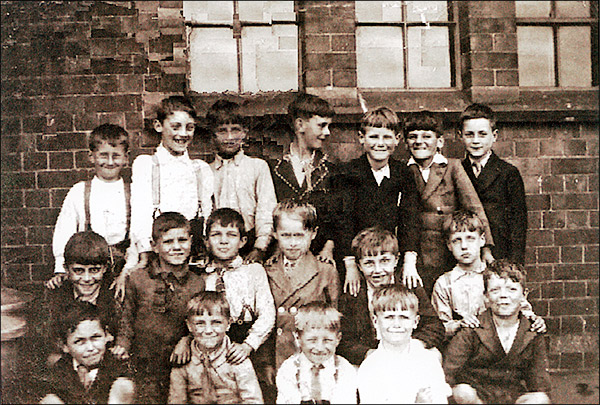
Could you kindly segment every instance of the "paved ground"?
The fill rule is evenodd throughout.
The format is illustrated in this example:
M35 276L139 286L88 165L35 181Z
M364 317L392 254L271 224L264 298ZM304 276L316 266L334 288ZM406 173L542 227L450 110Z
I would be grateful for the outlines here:
M552 401L556 404L599 404L599 374L597 369L596 371L569 373L552 373Z

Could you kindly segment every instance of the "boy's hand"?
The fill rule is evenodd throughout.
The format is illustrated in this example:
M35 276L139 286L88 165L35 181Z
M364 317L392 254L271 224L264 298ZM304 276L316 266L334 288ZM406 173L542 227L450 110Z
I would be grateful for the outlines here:
M534 316L530 316L526 317L532 322L532 324L530 328L531 331L537 333L546 333L547 329L545 321L541 316L537 316L533 315Z
M246 257L244 261L244 264L255 263L260 263L264 260L265 251L255 248L253 248Z
M183 336L180 340L175 347L170 357L170 362L178 365L182 365L186 364L190 361L191 357L191 353L190 346L191 340L190 336Z
M318 256L318 257L321 261L335 263L333 253L334 246L334 242L330 240L327 240L323 248L320 252Z
M241 364L250 354L252 350L253 350L251 346L246 343L238 344L240 343L233 343L231 348L227 354L226 358L228 362L234 365Z
M109 288L115 290L115 299L119 301L119 302L123 302L125 295L125 287L127 276L134 271L140 268L143 268L147 266L149 258L149 252L142 252L139 257L140 257L138 264L134 267L130 269L122 269L121 273L115 279Z
M66 280L68 277L67 273L57 273L49 280L45 283L45 287L51 290L53 290L61 286L64 280Z
M431 389L430 387L426 387L418 390L417 395L415 401L415 403L433 403L433 399L431 393Z
M263 373L265 379L267 383L271 385L275 385L275 377L276 375L274 367L270 365L264 366Z
M476 316L472 315L468 314L470 315L463 315L462 321L461 319L460 321L460 325L461 327L470 328L476 328L480 326L479 320Z
M116 357L123 360L129 358L129 354L125 348L119 345L115 345L115 346L109 349L115 357Z
M344 261L346 272L345 280L343 289L343 293L349 292L351 295L356 297L360 289L360 280L359 271L355 261Z
M481 250L481 258L484 263L488 265L490 265L495 260L492 254L490 247L484 246Z
M405 262L403 265L403 277L402 281L405 286L409 289L415 288L419 286L423 286L422 280L417 271L415 266Z

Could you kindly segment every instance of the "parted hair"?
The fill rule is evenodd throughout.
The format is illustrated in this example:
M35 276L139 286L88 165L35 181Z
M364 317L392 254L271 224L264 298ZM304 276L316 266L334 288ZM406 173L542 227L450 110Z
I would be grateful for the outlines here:
M75 264L88 265L109 265L111 257L107 241L100 235L90 230L86 231L78 232L72 235L65 246L64 253L64 261L65 265Z
M95 152L101 143L105 142L114 147L122 146L125 152L129 152L129 135L125 129L118 125L106 123L98 126L90 133L88 140L89 151Z
M359 131L364 135L367 127L382 128L390 129L395 134L400 134L402 127L402 123L396 113L389 108L384 106L382 106L366 112L361 118Z
M69 335L75 331L80 323L87 320L92 321L98 321L105 332L107 331L107 319L104 318L96 306L88 302L80 301L76 301L63 313L59 315L52 325L54 335L60 339L62 343L66 343Z
M464 122L468 120L473 119L483 118L488 120L490 124L492 131L496 130L496 116L493 110L488 106L484 104L478 103L473 103L467 107L461 114L459 118L459 130L462 131L463 130Z
M341 325L341 313L330 304L320 301L313 301L299 307L295 317L295 328L298 333L311 329L327 329L334 332L339 332Z
M304 228L313 231L315 231L317 227L317 213L315 208L312 204L305 202L300 202L290 199L278 203L273 212L273 224L275 232L278 229L282 214L295 215L302 221Z
M422 111L414 112L408 115L403 124L403 132L405 139L411 131L434 131L439 139L443 134L443 127L441 119L431 111L424 110Z
M484 293L488 293L488 283L491 277L496 276L502 278L507 278L519 284L525 289L526 275L526 271L522 265L517 263L513 263L503 259L500 259L493 262L487 266L483 273L484 287Z
M380 287L374 291L372 300L373 312L376 315L384 311L403 310L410 310L418 313L419 302L417 296L402 284L392 284Z
M247 232L246 232L244 219L240 212L231 208L219 208L211 213L206 223L206 235L208 236L214 224L218 224L224 227L231 225L235 226L239 230L241 238L246 236Z
M360 260L362 258L366 256L375 256L381 253L390 253L396 256L399 252L398 241L395 235L391 232L379 226L363 229L353 238L351 246L355 257Z
M212 130L214 130L221 125L230 124L238 124L244 127L246 126L244 118L240 113L240 105L232 101L222 99L215 102L209 109L205 118L206 125Z
M188 319L193 316L203 315L204 312L212 315L217 314L221 315L230 320L230 307L224 293L213 291L203 291L194 295L188 302L186 308L186 318Z
M152 239L157 242L163 234L172 229L177 229L181 228L185 229L190 233L190 224L188 220L181 214L177 212L164 212L157 217L154 221L152 227Z
M293 101L288 105L288 116L292 123L298 118L310 119L314 116L318 116L330 118L334 116L334 111L330 104L325 100L317 96L306 93L299 93Z
M479 233L480 235L484 234L484 225L482 221L476 213L470 210L465 209L461 209L453 212L446 220L443 225L444 237L448 241L455 232L464 232L466 231Z
M181 111L185 112L189 114L191 118L196 119L197 115L192 103L190 99L184 96L175 95L167 98L163 99L157 109L156 116L157 120L162 123L168 116L177 111Z

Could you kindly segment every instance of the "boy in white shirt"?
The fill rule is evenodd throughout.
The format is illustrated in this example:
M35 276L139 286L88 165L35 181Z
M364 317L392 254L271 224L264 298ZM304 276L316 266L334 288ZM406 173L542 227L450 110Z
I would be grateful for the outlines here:
M135 268L142 268L146 266L151 248L152 222L162 212L179 212L191 223L193 239L192 257L198 254L202 241L202 222L212 211L213 177L212 171L207 163L199 159L191 159L188 154L188 148L192 141L196 126L196 113L190 100L182 96L172 96L162 101L157 112L157 118L154 122L154 128L161 136L161 142L153 155L141 155L135 158L132 167L131 203L132 207L131 226L131 239L139 253L139 264ZM126 277L130 270L122 273L117 281L116 296L122 296Z
M296 341L299 348L299 353L293 355L283 362L277 374L276 381L278 392L277 403L284 404L314 403L319 404L344 404L357 403L357 378L355 368L344 358L334 353L341 339L340 324L341 314L333 307L323 302L316 301L301 306L295 315Z
M425 349L423 345L410 338L419 321L418 309L419 303L417 296L403 285L396 284L381 287L373 293L373 317L380 342L378 348L366 357L358 370L359 392L361 403L386 404L430 403L447 403L447 399L452 393L449 386L446 382L441 363L435 352Z
M134 247L129 244L130 206L129 196L130 192L129 183L125 183L120 172L128 164L129 150L128 134L122 127L112 124L102 124L94 129L89 138L89 158L94 167L95 174L92 180L78 182L69 191L66 196L56 223L53 238L53 253L55 257L54 276L45 285L52 290L61 285L67 276L64 264L64 249L68 241L73 234L87 230L92 230L105 238L110 247L113 273L118 274L126 263L129 267L133 267L137 261L137 254Z

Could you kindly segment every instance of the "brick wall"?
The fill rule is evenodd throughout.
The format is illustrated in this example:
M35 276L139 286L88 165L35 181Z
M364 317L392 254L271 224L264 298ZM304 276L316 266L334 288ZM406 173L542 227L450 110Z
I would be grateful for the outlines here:
M112 122L126 127L132 138L132 155L149 152L158 139L145 129L160 98L187 90L188 70L182 1L82 2L2 2L2 123L1 144L2 190L2 284L41 291L41 282L51 276L53 260L51 242L53 227L65 194L74 183L92 176L84 137L99 123ZM500 115L500 134L495 151L518 167L525 181L529 219L527 259L532 303L537 313L545 317L550 333L550 357L552 369L598 368L598 96L595 90L569 91L529 91L518 87L514 9L512 2L503 2L504 7L495 7L496 2L459 2L455 9L461 21L457 35L462 90L439 92L392 92L360 91L369 107L386 103L400 113L425 108L443 113L447 126L445 154L462 158L463 150L452 128L459 112L472 101L489 102ZM361 154L355 134L360 108L357 100L354 25L354 1L309 1L297 3L301 45L301 88L328 98L338 112L327 149L336 160L347 160ZM256 155L279 156L288 140L283 115L292 93L266 94L192 94L201 114L219 96L241 101L247 114L253 116L249 152ZM211 147L203 133L198 133L191 154L210 159ZM407 157L402 145L397 152L398 157Z

